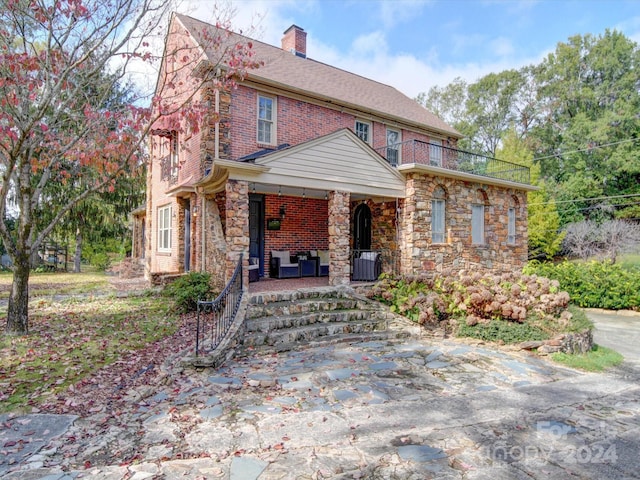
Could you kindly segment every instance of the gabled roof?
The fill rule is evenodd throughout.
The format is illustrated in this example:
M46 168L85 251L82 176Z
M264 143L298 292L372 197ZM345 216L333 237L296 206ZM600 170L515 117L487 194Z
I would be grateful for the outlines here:
M405 196L405 181L403 175L349 129L345 128L294 146L274 151L255 159L255 163L217 160L214 169L197 184L208 189L222 188L225 181L229 178L259 183L266 193L277 193L281 187L288 192L296 188L299 194L305 189L319 191L341 190L356 195L365 195L389 198L401 198Z
M345 107L359 111L364 115L368 114L382 117L459 139L462 135L435 115L393 87L378 82L308 58L302 58L277 47L233 33L229 39L230 44L252 42L257 59L264 62L263 66L249 72L248 80L290 92L307 96L340 107ZM175 18L179 20L202 47L208 44L204 41L216 27L188 16L176 14ZM219 52L208 50L204 51L211 63L217 63Z

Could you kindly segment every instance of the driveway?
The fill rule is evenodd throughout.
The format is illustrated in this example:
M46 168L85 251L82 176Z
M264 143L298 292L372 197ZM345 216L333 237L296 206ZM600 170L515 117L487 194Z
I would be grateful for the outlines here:
M640 313L629 311L621 311L619 312L595 309L586 309L587 316L595 323L594 338L594 342L599 345L611 348L619 352L625 357L625 361L637 366L640 365Z
M553 363L530 353L449 339L418 337L343 344L308 346L301 351L234 359L218 370L182 370L170 361L149 371L144 385L114 393L104 400L104 409L92 409L78 418L49 415L0 418L0 476L7 480L70 480L81 476L102 480L137 479L221 479L225 480L424 479L625 479L640 478L640 369L632 363L603 374L582 373ZM21 448L25 443L36 444L29 455ZM59 420L55 438L50 438L55 424L46 420Z

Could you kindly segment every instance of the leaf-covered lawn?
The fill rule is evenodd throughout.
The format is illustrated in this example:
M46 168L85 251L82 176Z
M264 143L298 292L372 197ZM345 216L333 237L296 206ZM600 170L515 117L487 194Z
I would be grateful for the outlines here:
M104 385L111 392L147 365L154 365L163 360L167 346L182 347L189 337L189 328L182 331L183 341L165 342L166 346L158 346L157 342L177 334L182 323L179 317L170 311L165 298L145 296L123 298L107 297L92 297L86 295L59 303L36 300L30 303L30 335L22 337L0 336L0 411L38 411L44 402L56 411L72 410L73 405L79 406L84 400L90 404L101 397L96 386ZM87 390L85 399L70 400L86 384L93 384L92 392ZM6 308L0 315L0 322L6 323ZM95 381L102 375L104 382Z
M94 292L98 289L103 292L113 290L109 283L109 277L103 272L93 272L77 274L73 273L50 272L48 273L31 273L29 279L29 291L31 299L49 295L64 295L88 293ZM4 300L8 299L11 288L13 276L11 272L2 272L0 275L0 299Z

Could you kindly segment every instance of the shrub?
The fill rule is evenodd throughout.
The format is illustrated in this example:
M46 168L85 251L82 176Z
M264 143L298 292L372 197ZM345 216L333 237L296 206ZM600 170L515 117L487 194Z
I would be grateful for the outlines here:
M212 291L210 285L211 275L207 273L197 272L192 272L180 277L171 283L165 286L162 294L173 299L176 309L183 314L197 309L197 301L213 297Z
M370 296L390 306L391 311L401 314L422 325L442 325L446 327L459 322L458 334L491 340L501 340L507 343L525 340L539 340L548 338L559 332L572 331L584 325L582 317L573 315L568 309L570 297L568 293L559 289L559 281L537 276L514 273L499 275L461 272L456 273L445 272L437 278L422 278L418 277L399 279L383 275L369 293Z
M524 269L524 273L541 275L557 280L562 288L568 292L573 300L578 306L587 308L624 309L640 309L640 272L609 262L570 262L566 261L558 264L546 262L532 261Z
M535 340L546 340L550 336L535 326L524 323L516 323L503 320L492 320L487 323L479 323L472 325L463 322L458 331L458 336L468 337L480 339L486 341L500 341L506 344L519 343L519 342Z

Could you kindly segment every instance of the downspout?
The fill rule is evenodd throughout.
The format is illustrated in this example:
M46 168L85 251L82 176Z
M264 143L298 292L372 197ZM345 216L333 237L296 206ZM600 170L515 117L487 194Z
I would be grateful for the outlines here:
M207 216L206 211L206 204L205 197L203 189L201 189L200 194L200 199L201 205L200 209L201 213L201 269L202 272L206 272L206 237L205 238L206 230L206 220Z
M218 88L215 91L215 102L214 109L216 116L214 139L214 160L220 158L219 155L220 141L219 137L220 133L219 131L220 119L219 115L220 113L220 94Z

